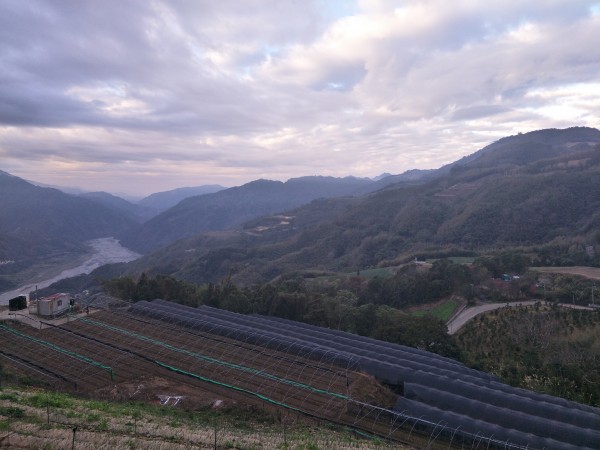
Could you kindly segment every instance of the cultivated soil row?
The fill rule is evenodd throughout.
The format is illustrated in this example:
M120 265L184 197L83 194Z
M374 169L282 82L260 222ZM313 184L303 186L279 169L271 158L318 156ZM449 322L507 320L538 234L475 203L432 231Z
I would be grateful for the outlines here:
M137 315L122 310L97 312L63 324L41 329L8 320L0 330L3 356L20 370L39 382L60 390L76 392L90 397L120 400L166 401L190 409L205 407L216 402L226 405L258 405L262 408L284 408L289 412L318 418L403 441L411 427L387 411L394 403L397 396L372 378L352 367L340 365L339 359L330 356L293 354L285 348L267 348L223 336Z

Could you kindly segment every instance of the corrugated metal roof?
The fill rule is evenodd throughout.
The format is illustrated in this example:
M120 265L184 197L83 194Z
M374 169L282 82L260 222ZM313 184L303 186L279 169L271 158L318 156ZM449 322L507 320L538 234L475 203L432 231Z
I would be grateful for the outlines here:
M38 301L52 301L68 295L67 293L58 293L45 297L42 298Z

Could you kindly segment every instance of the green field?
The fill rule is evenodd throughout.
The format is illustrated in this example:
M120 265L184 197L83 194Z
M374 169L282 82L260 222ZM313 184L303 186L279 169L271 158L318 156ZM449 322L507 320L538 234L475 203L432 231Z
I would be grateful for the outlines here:
M450 300L440 304L435 307L434 308L416 311L412 313L415 316L420 317L426 315L431 315L444 321L446 321L452 316L459 306L458 302L454 300Z
M394 277L395 273L391 267L387 267L383 268L377 268L361 270L360 275L367 278L371 278L377 276L381 278L389 278Z
M475 261L476 257L471 257L455 256L457 257L453 257L443 258L449 260L456 264L471 264ZM439 260L440 259L427 259L426 262L428 263L432 263Z
M313 277L305 277L306 280L311 281L323 282L323 281L331 283L338 282L346 280L350 277L355 276L358 272L339 272ZM358 274L362 277L370 279L375 277L386 278L392 278L395 274L395 267L386 267L384 268L376 268L360 270Z

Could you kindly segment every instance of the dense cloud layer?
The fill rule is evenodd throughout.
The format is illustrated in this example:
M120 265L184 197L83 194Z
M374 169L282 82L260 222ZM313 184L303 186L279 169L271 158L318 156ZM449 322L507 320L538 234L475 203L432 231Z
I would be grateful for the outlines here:
M413 168L435 168L503 136L545 127L600 126L600 2L553 0L544 3L498 0L484 2L432 0L416 1L360 0L356 3L278 0L174 1L32 1L8 0L0 3L0 157L5 171L43 182L141 194L180 186L213 183L233 185L261 177L281 179L308 174L373 176L385 171L397 173Z

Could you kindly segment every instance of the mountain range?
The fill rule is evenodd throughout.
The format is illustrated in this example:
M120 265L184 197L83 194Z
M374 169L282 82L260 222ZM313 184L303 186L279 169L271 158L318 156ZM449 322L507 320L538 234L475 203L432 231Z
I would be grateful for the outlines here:
M573 264L575 258L586 258L586 248L600 244L600 131L586 127L563 130L544 130L503 139L462 160L423 175L410 183L395 183L367 195L343 198L318 199L293 210L252 220L235 230L205 233L163 248L133 263L130 270L169 274L195 282L214 281L228 275L242 284L270 280L286 272L318 270L326 271L351 270L402 263L417 256L453 254L476 255L504 248L555 248L555 257L566 264ZM600 262L593 259L580 261L591 264Z
M195 196L214 193L227 188L219 185L201 185L203 186L186 187L178 188L168 191L160 192L152 194L136 202L141 206L152 209L158 214L174 206L184 199Z
M111 207L106 206L87 199L64 193L56 189L39 187L0 170L0 262L0 289L7 289L14 286L11 276L27 270L34 265L84 253L86 249L82 242L95 238L115 235L135 225L135 220Z
M177 240L203 232L229 229L255 217L276 213L297 207L318 198L325 198L352 195L376 184L371 180L352 177L340 178L314 176L291 179L285 182L267 180L261 179L236 187L209 194L191 197L183 200L175 206L148 221L136 229L121 235L122 244L139 252L148 252L169 244Z
M350 270L395 264L417 256L454 252L476 254L505 247L553 246L571 248L562 256L566 258L600 242L600 131L592 128L578 128L541 130L503 138L473 154L437 170L411 171L375 180L351 177L341 178L310 176L283 181L257 180L238 187L205 186L155 194L135 204L105 193L66 194L55 189L39 187L0 171L0 261L14 261L0 266L0 290L9 287L14 277L27 266L83 250L85 241L97 237L118 236L125 245L147 255L126 267L129 272L165 273L196 282L214 281L228 274L241 283L269 280L289 271L324 270Z
M190 236L203 231L227 228L264 214L297 206L314 198L349 194L363 189L368 185L380 185L370 180L354 178L310 177L289 180L285 183L266 180L258 180L239 187L227 189L217 185L209 185L184 188L153 194L135 203L104 192L61 191L55 188L40 186L4 172L0 173L0 291L7 290L28 279L37 271L61 267L76 260L89 250L84 242L97 237L118 236L129 246L144 252L155 249L182 237Z

